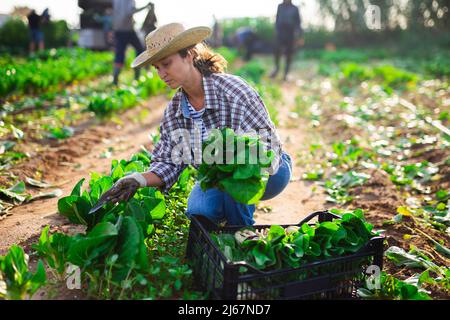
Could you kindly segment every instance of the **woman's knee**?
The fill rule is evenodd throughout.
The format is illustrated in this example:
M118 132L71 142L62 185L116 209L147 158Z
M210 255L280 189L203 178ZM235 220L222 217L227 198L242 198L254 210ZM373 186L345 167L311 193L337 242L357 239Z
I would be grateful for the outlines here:
M286 188L290 181L292 174L292 161L290 157L287 153L283 153L282 158L282 162L276 174L270 177L267 183L265 192L261 200L268 200L273 198L282 192Z
M208 217L211 221L216 222L220 221L223 217L223 197L218 190L212 189L203 192L197 184L192 191L188 199L188 204L186 214L189 219L194 215L202 215Z

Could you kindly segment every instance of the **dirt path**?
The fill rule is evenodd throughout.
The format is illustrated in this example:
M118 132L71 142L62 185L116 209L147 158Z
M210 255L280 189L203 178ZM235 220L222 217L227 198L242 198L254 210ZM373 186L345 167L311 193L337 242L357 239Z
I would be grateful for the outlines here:
M85 178L89 181L89 173L93 171L103 173L109 172L111 159L127 159L143 145L149 150L151 146L149 135L154 132L158 126L167 102L166 97L156 97L150 99L144 104L126 112L120 116L124 125L118 125L112 122L105 125L88 127L80 133L59 146L47 148L44 152L28 163L24 165L23 171L31 171L41 167L43 174L43 180L53 183L64 183L60 188L63 192L63 196L69 195L73 187L80 179ZM10 212L11 215L0 221L0 254L4 254L11 245L30 242L37 237L46 225L51 225L52 230L58 229L68 232L75 228L63 217L57 214L57 197L33 202L13 208ZM135 123L135 118L145 109L149 110L149 116L141 123ZM108 158L103 158L99 155L112 147L114 148L112 156Z
M279 107L279 111L278 118L279 122L277 129L283 145L283 149L291 156L293 164L293 175L290 183L286 189L278 196L270 200L261 202L257 209L254 216L257 224L293 224L299 222L311 213L329 208L331 206L326 203L324 194L320 188L314 189L312 183L307 181L301 180L304 171L298 163L298 153L302 147L309 146L314 138L308 129L308 124L304 119L298 118L291 118L291 111L295 103L295 98L299 93L299 88L296 83L291 81L289 82L280 83L284 100Z

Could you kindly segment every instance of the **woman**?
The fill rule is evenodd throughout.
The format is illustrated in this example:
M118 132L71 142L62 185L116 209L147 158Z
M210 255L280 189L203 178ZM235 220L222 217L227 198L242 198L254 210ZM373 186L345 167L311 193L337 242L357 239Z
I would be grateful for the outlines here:
M138 56L132 63L133 68L151 64L157 69L159 77L172 89L179 89L166 108L160 127L160 140L153 152L152 162L148 172L131 174L117 181L113 187L101 197L113 203L130 199L140 187L155 187L167 192L177 180L180 174L189 163L177 161L175 149L178 148L178 140L173 136L175 132L187 132L189 136L189 147L193 153L201 151L201 141L205 139L211 129L228 127L238 132L248 132L257 130L277 155L273 161L265 193L262 200L273 198L287 186L291 176L291 159L287 154L282 152L277 134L264 104L256 91L240 78L223 73L226 63L222 56L214 53L201 43L212 33L208 27L198 27L185 30L181 24L173 23L158 28L146 37L147 50ZM193 214L204 215L216 223L225 220L231 225L252 225L255 205L246 205L237 202L227 194L216 189L210 189L203 192L197 182L189 196L187 214L188 218Z

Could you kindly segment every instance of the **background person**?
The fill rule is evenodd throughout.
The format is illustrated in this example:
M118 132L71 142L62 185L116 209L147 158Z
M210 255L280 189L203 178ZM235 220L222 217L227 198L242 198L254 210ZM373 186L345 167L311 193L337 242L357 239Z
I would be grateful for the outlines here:
M213 24L212 35L209 41L212 47L215 48L222 46L223 38L223 31L219 21L218 20L214 14L213 16Z
M94 15L94 19L98 22L102 24L102 26L105 42L108 47L112 47L114 44L114 37L112 29L113 19L113 10L110 8L108 8L103 15L96 14Z
M31 10L30 14L27 17L29 26L30 34L30 40L29 49L30 53L33 53L36 49L37 46L39 50L44 50L45 45L44 44L44 37L43 33L41 29L41 16L37 14L35 10Z
M245 61L249 61L252 57L254 53L255 49L255 45L257 38L256 32L254 31L252 27L248 26L244 26L239 28L238 28L235 33L235 41L236 45L239 50L244 51L244 59Z
M303 35L303 31L301 25L301 19L298 7L292 4L292 0L285 0L280 4L278 5L275 24L276 34L276 38L274 54L275 62L275 68L269 77L274 78L277 76L280 66L280 58L283 51L284 51L286 60L283 80L287 80L287 76L289 72L296 43L297 44L302 45L304 44Z
M134 22L133 15L138 12L150 7L151 3L148 4L142 8L136 9L134 0L113 0L113 24L115 48L115 52L113 76L113 84L117 85L118 83L119 76L125 60L125 55L126 49L129 44L133 46L136 52L136 55L140 54L144 49L134 29ZM139 70L135 69L135 79L139 79Z

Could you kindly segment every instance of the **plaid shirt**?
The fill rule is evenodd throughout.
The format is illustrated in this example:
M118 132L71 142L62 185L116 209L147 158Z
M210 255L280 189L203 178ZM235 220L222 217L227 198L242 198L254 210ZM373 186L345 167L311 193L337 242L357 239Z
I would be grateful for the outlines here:
M243 80L239 77L227 74L214 74L202 77L205 96L205 111L203 115L203 124L208 132L212 129L231 128L236 132L257 132L263 130L261 136L266 142L270 149L274 151L276 156L268 173L273 174L277 172L282 151L280 140L266 108L258 93ZM187 129L190 133L190 137L194 136L195 125L193 120L190 116L189 110L183 107L182 100L184 93L181 88L173 97L165 111L160 127L160 140L154 149L151 165L149 171L154 173L160 177L164 183L162 191L167 192L177 180L182 171L187 167L187 163L174 164L171 157L172 151L177 142L172 139L170 133L178 129ZM193 151L198 152L201 147L192 143ZM192 165L198 168L198 163Z

